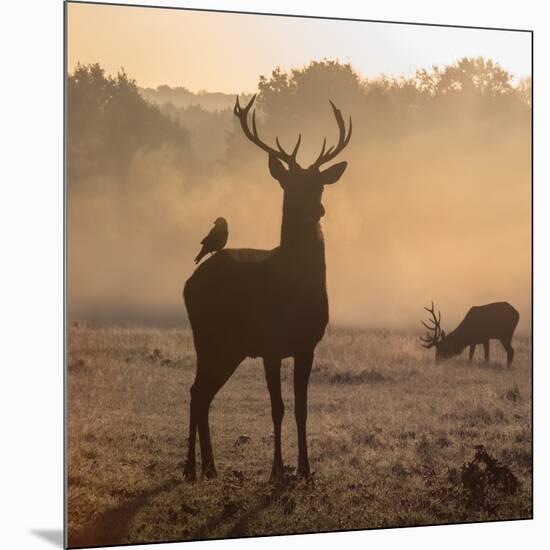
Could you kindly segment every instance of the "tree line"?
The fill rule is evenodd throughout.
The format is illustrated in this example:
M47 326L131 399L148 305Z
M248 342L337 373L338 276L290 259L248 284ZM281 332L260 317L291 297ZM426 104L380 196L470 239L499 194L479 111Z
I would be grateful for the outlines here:
M330 112L327 100L331 99L346 113L353 114L355 147L377 142L395 141L407 136L442 129L459 132L465 127L496 128L504 132L530 126L531 96L530 78L515 82L513 76L492 60L481 58L462 58L453 65L419 70L410 78L385 76L369 79L362 78L351 65L332 60L313 61L306 66L288 71L276 67L269 76L260 76L256 93L262 131L272 138L276 133L282 139L294 140L297 132L306 130L312 140L328 128ZM192 170L205 177L221 166L225 170L239 167L257 157L238 131L227 94L193 94L184 88L140 89L135 81L122 70L115 75L107 75L101 65L78 65L68 77L68 175L70 184L76 186L94 176L124 174L136 153L169 149L175 168L187 174Z

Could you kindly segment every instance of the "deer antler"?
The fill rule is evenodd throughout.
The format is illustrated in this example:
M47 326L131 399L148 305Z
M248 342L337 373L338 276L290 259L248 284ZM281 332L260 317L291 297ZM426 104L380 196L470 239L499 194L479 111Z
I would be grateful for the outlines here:
M272 148L263 142L259 137L256 124L255 109L252 112L252 131L248 125L248 115L257 95L254 95L245 107L241 107L239 101L239 96L236 97L236 103L234 109L234 114L238 117L242 129L246 137L253 143L269 154L283 161L289 165L297 165L296 158L301 141L301 135L300 133L296 144L291 154L287 153L280 144L278 136L276 139L277 149Z
M335 106L333 102L329 100L334 113L339 130L339 138L336 146L331 146L325 153L326 143L326 137L324 139L321 151L317 159L309 168L318 168L323 164L333 159L346 147L350 140L352 132L352 120L350 115L349 122L349 130L346 135L345 123L341 111Z
M441 329L440 325L441 321L441 314L439 310L437 317L434 310L434 304L432 300L431 308L424 307L424 309L430 313L432 317L427 321L433 324L429 325L422 321L421 322L424 327L428 329L426 337L420 337L423 347L428 349L436 345L440 342L441 336Z

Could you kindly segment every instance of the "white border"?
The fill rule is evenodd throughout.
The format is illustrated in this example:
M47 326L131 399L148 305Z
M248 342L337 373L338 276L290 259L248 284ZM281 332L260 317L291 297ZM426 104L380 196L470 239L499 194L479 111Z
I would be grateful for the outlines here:
M52 544L34 531L54 531L62 528L62 218L62 4L60 0L25 0L3 4L0 38L2 55L1 138L3 147L0 210L1 244L1 358L2 480L0 494L2 525L0 543L5 548L52 548ZM548 161L548 100L550 93L548 80L549 66L543 52L550 51L550 24L544 1L528 0L522 2L465 0L459 2L386 0L361 3L353 0L302 2L286 0L187 0L153 0L158 5L420 22L534 29L535 40L535 364L535 521L434 527L192 543L170 544L169 549L218 548L299 548L306 544L328 549L336 545L421 549L480 548L484 545L513 550L526 545L539 549L547 537L546 523L550 518L548 458L550 431L545 423L550 414L546 390L550 388L550 358L545 338L548 330L549 292L544 282L550 280L547 237L550 233L547 210L550 205Z

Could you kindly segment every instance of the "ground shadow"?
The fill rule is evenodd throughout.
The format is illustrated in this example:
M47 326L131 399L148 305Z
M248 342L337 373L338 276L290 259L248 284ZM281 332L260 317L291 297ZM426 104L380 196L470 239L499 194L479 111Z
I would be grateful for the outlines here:
M248 500L241 511L237 502L225 507L220 513L208 519L191 537L195 540L209 539L213 528L219 528L221 524L226 524L226 528L222 538L234 538L254 536L249 527L251 520L260 516L262 512L282 503L278 501L287 493L298 489L309 491L314 488L313 477L306 481L289 472L292 468L287 467L287 471L282 479L274 482L261 483L256 492L256 496ZM289 498L285 504L295 505L293 499Z
M79 531L73 533L69 533L69 539L68 543L70 548L122 545L128 543L127 538L129 528L133 519L139 510L143 508L151 499L163 492L171 490L181 482L181 480L171 479L160 486L142 493L131 501L124 503L118 507L108 510L103 513L93 522Z
M60 548L64 547L63 533L63 529L34 529L30 532L37 537L42 539L50 543L54 546Z

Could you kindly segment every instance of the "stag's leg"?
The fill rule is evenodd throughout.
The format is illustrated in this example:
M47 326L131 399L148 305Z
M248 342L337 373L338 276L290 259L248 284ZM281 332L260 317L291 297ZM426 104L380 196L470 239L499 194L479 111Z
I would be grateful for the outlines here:
M487 341L483 342L484 352L485 356L485 360L488 364L489 360L490 354L490 343L488 339Z
M274 459L270 479L274 480L282 478L284 471L281 446L281 427L284 414L284 405L281 393L281 379L280 375L281 365L281 358L264 358L264 366L265 374L271 401L271 410L274 429Z
M194 391L192 385L191 392L190 415L190 422L188 444L188 452L184 472L184 476L187 481L196 481L196 454L195 450L197 427L197 399L193 397Z
M203 395L199 415L198 423L200 447L201 451L201 465L202 475L207 478L212 478L217 477L217 471L215 467L209 427L209 413L210 405L216 392L212 387L208 387Z
M473 359L474 354L476 346L477 345L473 344L469 346L469 356L468 360L470 364L471 363Z
M501 338L501 342L507 353L507 366L510 367L512 363L514 356L514 350L511 344L511 337L508 338L502 339Z
M514 355L514 350L510 343L507 350L507 366L510 367L511 367L513 361Z
M313 360L313 351L295 356L294 369L295 416L297 425L298 441L298 475L304 477L309 477L310 471L308 458L306 429L307 411L307 388Z
M192 389L192 406L194 399L196 403L195 416L198 429L201 453L201 465L202 475L208 478L212 478L217 476L212 448L209 425L209 411L211 403L217 393L233 373L244 357L238 359L230 360L226 359L222 360L203 362L204 367L197 370L197 377Z
M184 476L187 481L196 481L196 438L199 418L201 413L202 401L202 389L206 362L205 362L203 354L198 354L197 359L197 371L195 380L190 390L190 414L189 427L188 452L184 472Z
M199 433L201 441L201 456L203 467L203 474L204 472L205 456L208 456L208 450L203 447L203 436L201 432L204 423L203 420L206 410L206 415L208 415L208 409L206 408L206 398L209 384L205 380L204 376L199 375L199 369L195 380L191 388L190 419L188 450L188 454L184 471L184 476L187 481L196 481L196 451L195 453L197 428L199 428ZM211 445L210 447L210 456L211 454Z

